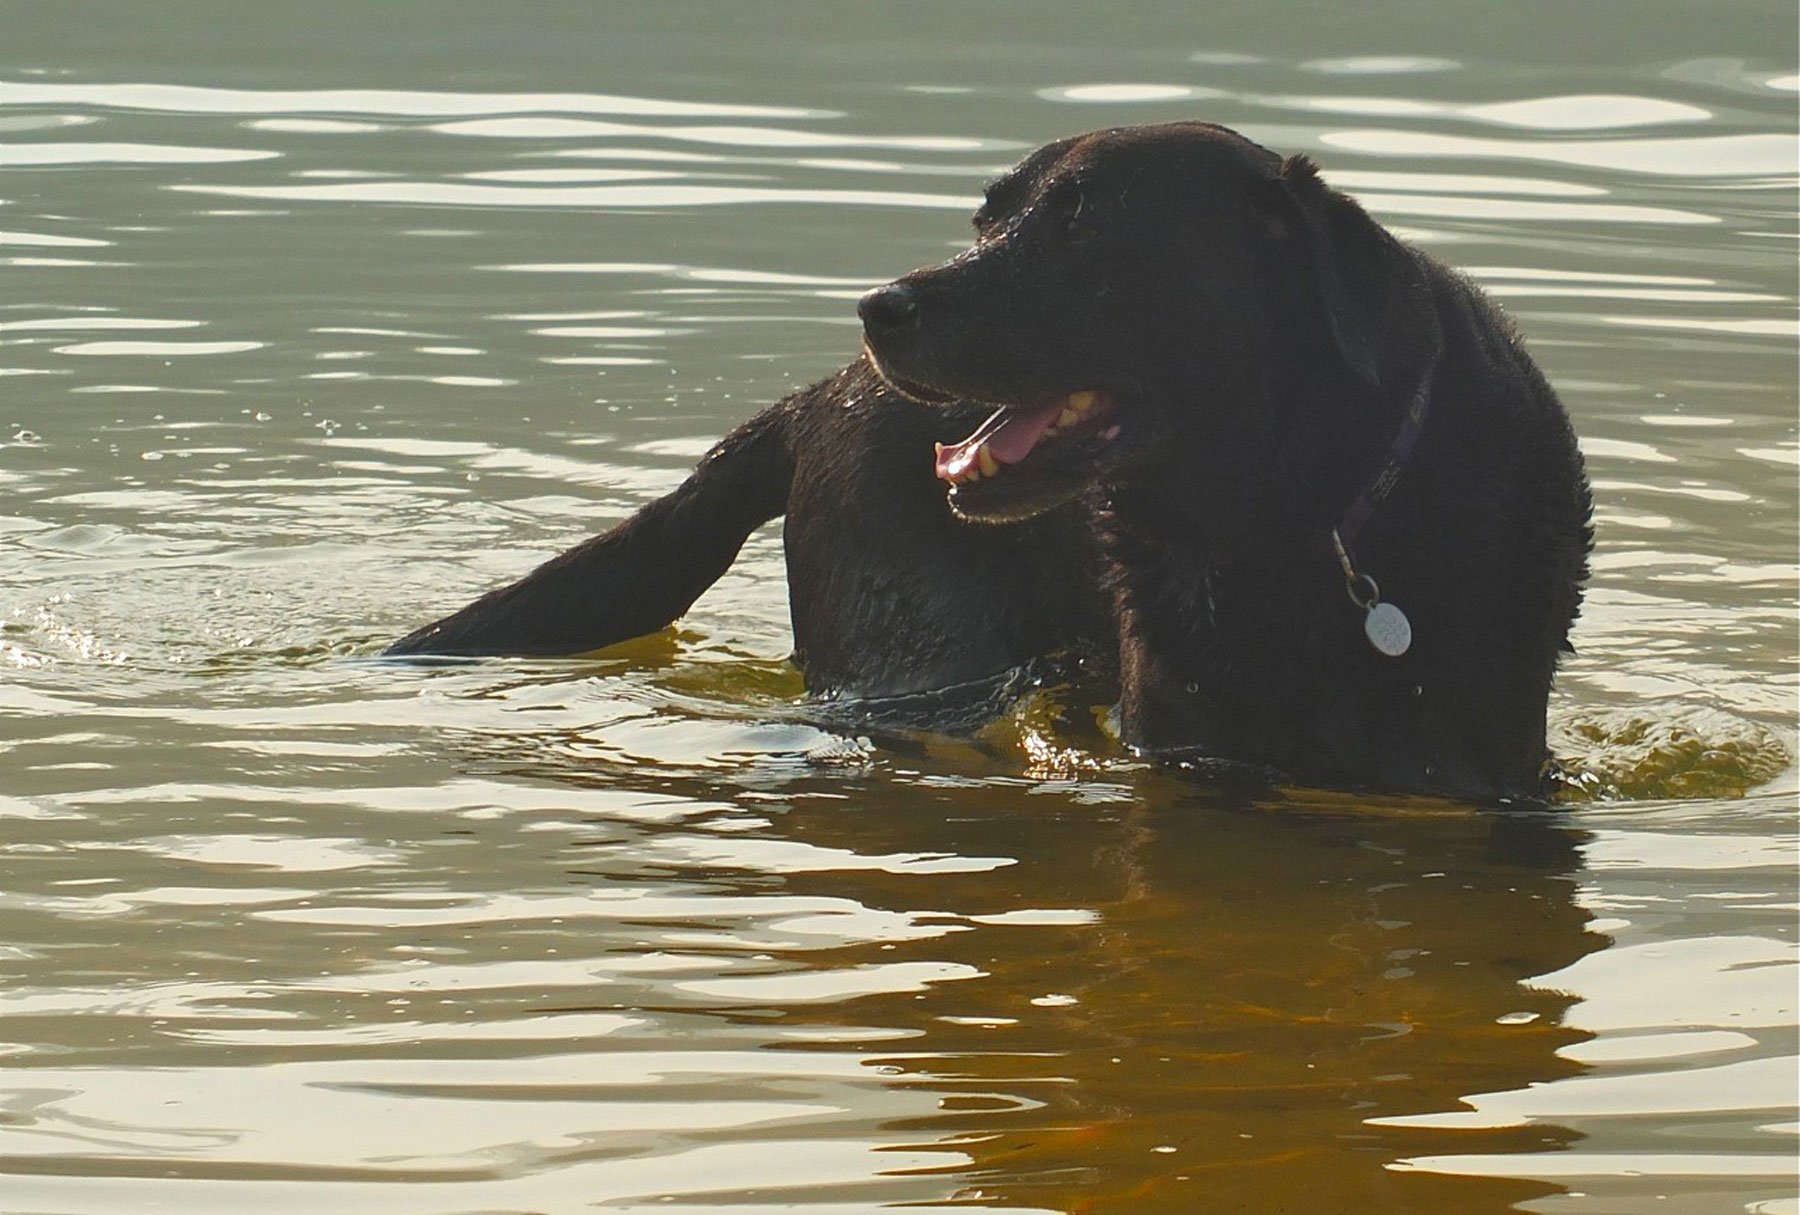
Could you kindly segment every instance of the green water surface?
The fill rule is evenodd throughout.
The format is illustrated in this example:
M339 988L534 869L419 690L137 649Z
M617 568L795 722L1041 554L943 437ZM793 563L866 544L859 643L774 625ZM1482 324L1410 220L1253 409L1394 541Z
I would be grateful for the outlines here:
M1787 1212L1796 1206L1795 732L1796 684L1796 17L1790 3L1074 5L179 3L0 3L0 1211L38 1215L917 1209L1089 1212ZM791 667L779 527L766 528L677 630L585 660L418 667L364 661L383 643L667 492L721 432L854 354L859 292L961 246L982 183L1043 140L1103 125L1202 116L1316 161L1398 233L1467 270L1510 310L1577 421L1597 496L1598 544L1587 608L1550 712L1589 799L1537 815L1296 791L1245 796L1131 762L1070 705L1036 697L976 737L869 738L808 716Z

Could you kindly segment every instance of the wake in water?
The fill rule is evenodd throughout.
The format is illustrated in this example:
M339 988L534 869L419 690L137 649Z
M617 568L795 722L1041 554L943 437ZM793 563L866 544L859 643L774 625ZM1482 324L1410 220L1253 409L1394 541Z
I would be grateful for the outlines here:
M1555 801L1566 804L1608 801L1707 800L1736 798L1795 774L1792 745L1769 726L1724 710L1662 701L1631 708L1573 711L1552 715L1548 741L1557 765ZM1116 736L1107 729L1107 711L1070 712L1067 689L1039 689L1019 699L983 733L986 738L1024 753L1030 774L1041 777L1095 775L1117 767Z
M1636 708L1574 713L1551 718L1551 750L1561 760L1561 801L1592 801L1732 798L1771 783L1791 769L1793 758L1789 746L1768 727L1723 710L1658 702Z

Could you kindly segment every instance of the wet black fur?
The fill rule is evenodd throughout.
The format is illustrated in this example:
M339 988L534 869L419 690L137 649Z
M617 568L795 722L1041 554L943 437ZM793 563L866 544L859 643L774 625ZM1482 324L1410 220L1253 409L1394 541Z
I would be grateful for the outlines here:
M784 537L796 660L813 694L871 699L935 691L975 683L1059 651L1110 649L1110 623L1101 591L1091 527L1076 504L1006 530L973 524L953 516L931 468L932 443L963 438L986 410L928 408L893 391L860 358L837 373L765 409L713 447L682 486L610 529L389 647L389 655L550 655L582 653L661 629L677 618L727 569L754 528L785 513Z
M1270 766L1308 782L1490 798L1538 796L1543 784L1546 696L1578 608L1591 539L1589 493L1568 417L1502 315L1464 278L1394 238L1301 158L1285 160L1223 128L1188 123L1105 131L1048 145L995 185L977 217L976 245L945 264L909 274L865 301L867 346L889 379L926 401L951 396L1025 407L1077 390L1103 388L1117 396L1123 435L1083 475L1030 483L1030 505L1083 494L1102 543L1119 635L1122 722L1126 741L1154 754L1215 756ZM1369 646L1328 537L1382 462L1417 384L1430 380L1431 411L1397 485L1354 540L1357 560L1413 623L1413 648L1393 659ZM1010 470L978 487L983 495L1005 494Z

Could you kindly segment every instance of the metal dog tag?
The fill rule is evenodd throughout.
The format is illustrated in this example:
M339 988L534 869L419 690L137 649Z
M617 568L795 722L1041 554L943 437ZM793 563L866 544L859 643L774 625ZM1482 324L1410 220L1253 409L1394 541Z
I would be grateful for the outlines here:
M1376 651L1388 657L1397 657L1406 653L1411 646L1412 632L1410 622L1403 611L1390 602L1375 602L1366 612L1364 628L1369 642Z

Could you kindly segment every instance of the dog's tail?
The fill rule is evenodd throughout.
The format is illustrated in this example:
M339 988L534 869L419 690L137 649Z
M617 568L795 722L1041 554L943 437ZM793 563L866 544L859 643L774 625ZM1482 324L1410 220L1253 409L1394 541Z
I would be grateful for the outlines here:
M677 618L728 569L752 529L784 513L794 472L789 436L794 404L792 397L762 411L714 446L682 485L611 529L558 555L514 583L491 592L453 614L399 639L383 652L388 655L547 655L580 653L659 630Z

